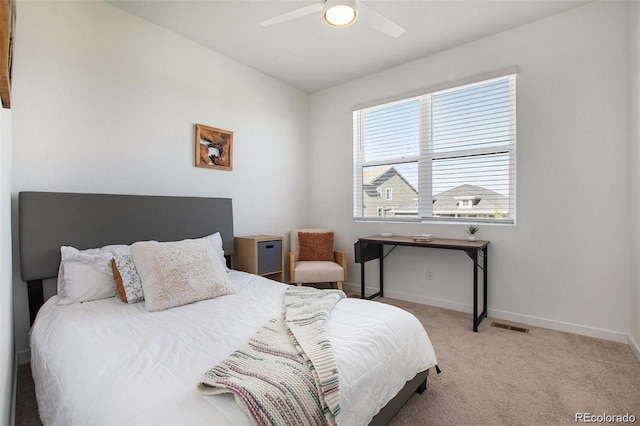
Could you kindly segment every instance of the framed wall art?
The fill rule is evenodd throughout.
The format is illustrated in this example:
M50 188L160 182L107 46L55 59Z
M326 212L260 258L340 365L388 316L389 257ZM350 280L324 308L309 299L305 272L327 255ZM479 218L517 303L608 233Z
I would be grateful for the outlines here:
M0 96L3 108L11 109L11 79L13 51L13 40L15 32L15 0L0 0Z
M231 131L220 129L199 124L196 124L195 151L195 165L199 167L232 171L233 149L233 132Z

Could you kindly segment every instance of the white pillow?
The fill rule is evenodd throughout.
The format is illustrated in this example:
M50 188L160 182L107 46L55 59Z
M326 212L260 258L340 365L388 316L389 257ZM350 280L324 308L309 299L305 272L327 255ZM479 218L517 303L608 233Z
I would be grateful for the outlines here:
M174 242L164 242L150 241L134 243L131 247L131 255L141 279L144 292L145 306L148 311L158 311L224 295L234 293L230 280L220 257L209 240L205 238L190 239Z
M58 277L58 304L63 305L106 298L115 296L116 286L111 265L111 261L114 255L129 253L129 247L125 245L111 245L96 249L79 250L73 247L67 246L61 246L61 260Z
M81 251L71 246L61 246L61 262L59 270L57 283L58 303L62 305L76 303L115 296L116 283L112 263L112 258L131 255L130 245L109 245L101 248L86 249ZM223 244L221 234L217 232L202 238L210 243L226 271L230 271L226 264L226 259L224 255ZM145 300L142 288L136 288L137 295L129 303ZM139 278L132 275L131 278L139 282Z
M205 237L204 238L212 244L222 263L227 271L231 270L227 266L223 248L223 242L220 234L221 233L217 232Z

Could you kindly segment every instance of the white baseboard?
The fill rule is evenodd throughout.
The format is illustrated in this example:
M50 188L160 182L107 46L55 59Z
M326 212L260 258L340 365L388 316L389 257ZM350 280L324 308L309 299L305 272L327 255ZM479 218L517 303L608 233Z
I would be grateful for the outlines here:
M629 335L628 338L628 344L640 362L640 345L635 341L631 335Z
M630 343L630 337L623 333L564 322L542 318L493 309L489 309L488 314L490 318L505 320L548 329L602 339L622 343ZM385 289L384 295L386 297L462 312L468 313L472 313L473 309L472 305L421 296ZM360 286L352 283L344 283L343 286L350 291L360 294ZM366 294L372 294L378 291L378 288L366 288Z
M628 343L628 336L623 333L603 329L565 322L536 317L508 312L489 309L489 316L493 318L506 320L543 328L585 336L622 343Z

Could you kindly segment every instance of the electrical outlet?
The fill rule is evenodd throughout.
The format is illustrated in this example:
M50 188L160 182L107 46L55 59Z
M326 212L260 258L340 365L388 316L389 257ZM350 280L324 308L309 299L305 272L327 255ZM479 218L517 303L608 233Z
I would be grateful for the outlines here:
M432 280L432 271L429 269L427 269L426 274L426 279L428 280Z

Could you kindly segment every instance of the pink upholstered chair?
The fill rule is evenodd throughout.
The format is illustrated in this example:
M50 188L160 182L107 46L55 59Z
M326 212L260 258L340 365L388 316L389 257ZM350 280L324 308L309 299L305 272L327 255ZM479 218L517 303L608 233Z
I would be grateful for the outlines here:
M318 283L323 282L336 283L338 288L342 291L342 283L346 280L347 270L345 252L333 251L333 232L328 229L295 229L290 232L289 273L290 283L300 285L307 283Z

